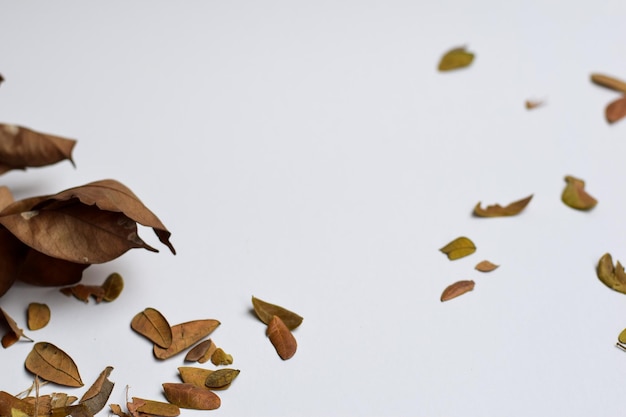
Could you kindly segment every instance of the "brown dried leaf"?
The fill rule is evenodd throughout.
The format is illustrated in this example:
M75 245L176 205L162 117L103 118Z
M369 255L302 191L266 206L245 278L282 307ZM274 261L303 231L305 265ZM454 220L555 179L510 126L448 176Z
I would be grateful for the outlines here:
M565 180L567 184L561 196L563 203L572 208L579 210L589 210L596 206L597 200L591 196L584 190L585 184L583 180L570 176L566 176Z
M475 266L475 269L481 272L489 272L494 270L500 266L495 264L494 264L487 260L484 260L480 262Z
M34 413L34 406L28 402L20 399L4 391L0 391L0 416L4 417L14 415L12 410L17 410L27 415L28 416L32 416Z
M79 405L83 405L92 416L99 412L106 404L115 384L108 379L113 368L109 366L104 369L96 380L79 401Z
M211 361L214 365L218 366L225 365L229 365L233 363L233 359L232 355L228 354L221 348L217 348L213 353L211 356Z
M544 101L540 100L526 100L525 102L525 106L527 110L532 110L544 105L545 103Z
M0 124L0 174L1 174L13 169L25 169L28 167L39 167L54 164L63 160L68 160L74 165L71 155L77 141L34 131L24 127L6 124Z
M90 296L93 296L97 303L101 302L104 296L104 290L101 286L91 285L78 284L71 287L62 288L58 291L68 296L72 295L79 300L88 303Z
M439 71L446 71L458 69L463 68L468 66L472 63L474 58L474 54L467 51L465 46L461 47L457 47L450 50L443 55L439 63L438 68Z
M613 123L618 121L626 116L626 95L619 98L608 104L605 110L605 117L609 123Z
M522 211L528 204L532 200L533 194L527 197L517 201L511 203L507 206L503 207L498 204L493 205L489 206L485 209L481 208L481 202L477 203L474 209L474 215L480 217L494 217L511 216L516 215Z
M50 320L51 314L50 308L46 304L33 302L29 304L27 312L27 322L29 330L38 330L44 327L48 324Z
M462 280L464 281L459 281L447 287L443 292L441 296L441 302L446 301L459 296L474 289L475 284L474 281L468 280Z
M187 362L198 362L203 363L207 361L201 362L205 358L208 360L217 348L215 344L210 338L201 342L192 348L186 355L184 360Z
M608 287L618 292L626 294L626 274L623 267L618 260L614 267L612 258L609 253L605 253L599 260L596 271L599 279Z
M214 393L206 388L202 388L192 384L182 383L166 383L162 384L166 397L169 402L182 408L204 410L213 410L219 408L221 404L220 398Z
M11 317L10 315L0 308L0 327L3 327L7 329L7 333L2 337L1 343L4 348L6 348L12 345L18 341L22 337L23 337L32 342L33 340L26 336L23 331Z
M144 399L133 397L133 402L139 404L136 408L138 412L146 414L153 416L170 417L175 417L180 415L180 410L178 406L174 404L158 401Z
M114 301L120 295L122 291L124 286L124 282L122 276L118 273L111 273L106 279L102 286L104 293L103 300L109 302Z
M603 74L593 73L591 76L591 81L597 85L619 92L626 93L626 82L620 80Z
M131 417L130 415L124 412L119 404L110 404L109 406L111 410L111 412L118 416L119 417Z
M178 369L180 377L183 383L187 383L195 385L199 387L205 387L206 378L215 371L207 369L195 367L179 367Z
M131 322L131 327L133 330L147 338L155 344L165 349L169 348L172 343L172 329L166 319L158 310L150 307L134 316Z
M34 345L32 350L27 357L25 363L25 367L32 373L48 381L67 386L74 387L79 387L83 386L78 369L76 365L69 355L51 343L45 342L39 342Z
M289 329L278 316L274 316L268 325L267 331L267 335L279 356L284 360L289 359L295 355L297 348L297 343L295 338Z
M471 254L476 251L476 247L470 239L466 237L460 237L455 239L443 247L439 249L442 252L447 255L449 260L454 260L462 258Z
M46 416L50 414L52 409L52 397L49 395L42 395L44 396L32 397L32 396L24 398L23 401L27 402L33 406L33 415L42 416Z
M68 406L72 404L76 401L78 400L78 398L74 396L68 396L67 394L63 393L55 393L51 394L51 405L53 408L60 407Z
M172 342L169 348L165 349L155 344L153 351L156 358L161 359L167 359L185 350L209 335L219 326L220 322L213 319L207 319L203 320L197 320L179 324L171 327L172 335Z
M239 370L227 368L228 369L223 369L217 370L208 375L206 379L204 384L207 388L214 389L224 389L230 386L230 385L239 374L240 372Z
M266 302L253 296L252 299L252 303L256 314L263 323L269 324L274 315L280 317L281 319L290 330L297 328L302 322L303 318L297 314L277 305Z
M16 261L17 270L16 279L32 285L45 286L59 286L75 284L81 280L83 271L90 265L87 264L76 263L52 257L49 256L23 245L26 250L25 256L21 259ZM0 228L0 230L6 231L6 229Z

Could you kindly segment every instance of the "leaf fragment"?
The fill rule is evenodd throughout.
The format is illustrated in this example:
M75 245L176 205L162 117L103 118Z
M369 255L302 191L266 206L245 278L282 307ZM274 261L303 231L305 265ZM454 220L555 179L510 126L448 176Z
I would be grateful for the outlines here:
M27 370L45 380L61 385L72 387L79 387L83 386L78 369L75 363L69 355L51 343L45 342L39 342L34 345L25 362L25 366Z
M624 344L626 344L626 329L623 329L618 336L618 339L619 343Z
M196 320L176 325L171 327L172 337L172 344L166 349L155 344L153 350L155 358L162 359L167 359L177 354L190 347L210 334L219 326L220 321L212 319L206 319L202 320Z
M525 102L525 106L527 110L532 110L542 106L545 105L545 101L541 100L526 100Z
M259 319L265 324L269 324L273 317L274 316L278 316L290 330L293 330L299 326L302 322L303 318L297 314L291 311L277 305L269 303L253 296L252 298L252 302L254 310Z
M591 76L591 81L597 85L619 92L626 93L626 82L610 76L604 74L594 73Z
M445 53L440 60L438 67L438 71L448 71L462 68L467 67L473 62L475 56L474 53L468 52L465 46L461 47L457 47L450 50Z
M297 348L297 343L295 338L289 329L278 316L273 316L267 328L267 335L279 356L284 360L288 360L295 355Z
M608 104L605 110L605 115L607 122L611 123L611 124L618 121L626 116L626 95L621 97Z
M481 202L477 203L474 209L474 215L480 217L496 217L511 216L519 214L529 203L534 195L529 196L511 203L503 207L499 204L491 205L483 209L481 206Z
M205 388L202 388L192 384L182 383L165 383L162 384L166 398L171 403L176 405L181 408L204 410L213 410L219 408L221 404L220 398L213 392Z
M471 254L476 251L476 247L472 241L468 238L463 236L455 239L440 249L440 251L447 255L449 260L454 260L462 258Z
M170 347L172 343L172 330L169 324L163 315L156 309L149 307L135 315L131 322L131 328L136 332L147 338L159 347L166 349Z
M489 272L494 270L500 266L495 264L487 260L484 260L480 262L475 266L475 269L481 272Z
M49 323L51 315L51 311L47 304L34 302L29 304L27 311L27 325L30 330L38 330L44 327Z
M468 292L473 290L475 285L474 281L468 280L463 280L454 283L447 287L443 292L440 299L442 302L450 300Z
M110 365L104 369L96 380L80 399L78 403L85 407L91 415L97 414L106 404L115 384L108 379L113 369Z
M609 253L605 253L600 259L596 269L597 277L608 287L618 292L626 294L626 274L623 267L618 260L614 267L612 257Z
M229 365L233 363L233 359L232 355L228 354L221 348L217 348L213 353L211 356L211 361L214 365L218 366L225 365Z
M12 345L18 341L22 337L23 337L32 342L33 340L28 337L23 333L23 329L20 328L10 315L0 308L0 327L4 327L7 331L1 339L1 343L4 348L6 348Z
M229 386L232 382L239 374L241 370L226 368L224 369L220 369L213 372L208 375L204 383L207 388L214 389L223 389Z
M119 273L111 273L106 279L102 285L102 289L104 290L103 300L109 302L114 301L121 293L123 289L124 285L124 281L122 277Z
M77 299L85 303L89 303L89 297L91 296L95 299L96 303L101 302L104 296L104 290L101 286L91 285L78 284L73 286L61 288L59 291L67 296L73 295Z
M579 210L591 210L599 202L585 191L585 182L582 180L569 175L565 177L566 185L561 197L563 203L572 208Z

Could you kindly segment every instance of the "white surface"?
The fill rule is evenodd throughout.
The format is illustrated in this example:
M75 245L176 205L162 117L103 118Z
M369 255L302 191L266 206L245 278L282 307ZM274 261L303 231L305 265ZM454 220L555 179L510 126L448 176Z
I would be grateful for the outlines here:
M109 402L122 403L126 384L132 396L162 399L160 383L176 381L182 356L161 363L153 360L149 343L128 329L132 316L147 306L159 308L172 324L200 318L218 318L223 324L211 337L234 357L240 376L229 390L220 393L223 406L212 414L224 416L603 416L623 414L626 354L613 347L618 333L626 326L626 297L604 287L595 277L594 265L604 252L626 261L625 233L626 121L608 127L603 117L604 106L618 95L588 82L591 71L626 78L626 4L622 1L382 1L214 1L0 2L0 72L7 79L0 87L1 120L77 139L75 171L66 161L52 167L5 174L1 179L19 198L55 192L98 179L115 178L129 186L167 225L179 255L172 256L147 229L140 231L145 240L161 248L161 254L135 250L108 264L88 268L83 282L100 283L109 272L118 271L127 279L122 297L110 304L82 304L51 289L17 285L0 300L0 305L25 326L25 308L30 301L46 301L54 315L48 328L29 333L35 340L56 343L75 359L87 386L109 364L116 387ZM264 326L249 313L252 294L300 313L306 320L295 333L300 347L292 360L281 362L264 334ZM22 364L32 345L25 342L1 351L0 389L16 394L32 381ZM581 177L600 203L590 214L573 211L559 202L565 174ZM533 193L535 198L519 217L477 220L469 214L476 202L504 204ZM443 74L435 70L442 52L464 43L478 55L470 69ZM438 249L461 234L472 238L479 248L473 256L450 263ZM446 304L438 301L443 288L459 279L475 279L476 290ZM503 266L488 275L476 272L473 265L485 258ZM529 113L522 105L527 98L546 98L547 105ZM183 411L185 417L205 412Z

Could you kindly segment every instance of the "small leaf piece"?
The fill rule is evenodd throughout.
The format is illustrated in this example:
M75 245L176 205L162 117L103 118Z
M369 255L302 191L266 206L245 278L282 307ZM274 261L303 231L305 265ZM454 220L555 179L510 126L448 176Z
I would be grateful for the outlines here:
M458 47L450 50L443 55L439 63L438 68L439 71L446 71L458 69L462 68L467 67L473 62L475 55L472 53L467 51L465 47Z
M621 331L618 337L618 341L623 344L626 344L626 329L625 329Z
M206 337L211 333L219 326L220 322L213 319L207 319L192 321L176 325L171 327L172 335L172 342L169 348L165 349L155 344L153 350L155 358L162 359L166 359L171 357L194 345L196 343Z
M626 95L619 98L608 104L605 110L605 117L609 123L613 123L618 121L626 116Z
M295 355L297 348L297 343L295 338L288 328L278 316L273 316L267 328L267 335L279 356L284 360L288 360Z
M214 365L218 366L225 365L229 365L233 363L233 359L232 355L228 354L221 348L217 348L213 353L211 356L211 361Z
M150 307L134 316L131 322L131 327L133 330L147 338L155 344L165 349L170 347L172 343L172 330L169 324L163 315L157 310Z
M111 273L106 279L102 285L102 289L105 291L103 297L104 301L110 302L114 300L119 296L122 291L124 286L124 282L122 276L118 273Z
M26 338L32 342L32 339L24 335L23 331L11 317L4 310L0 308L0 327L4 327L8 330L6 334L2 337L1 343L4 348L6 348L12 345L18 341L22 337Z
M481 217L496 217L511 216L519 214L528 204L532 200L533 194L527 197L517 201L511 203L507 206L503 207L498 204L493 205L489 206L485 209L481 208L481 202L477 203L474 209L474 215Z
M454 260L462 258L471 254L476 251L476 247L470 239L466 237L460 237L455 239L439 250L448 256L448 260Z
M261 321L268 325L274 316L278 316L290 330L294 330L296 328L302 323L303 319L302 317L295 313L277 305L266 302L253 296L252 299L252 303L256 314Z
M32 350L27 357L25 363L25 367L32 373L48 381L67 386L74 387L79 387L83 386L78 369L76 365L69 355L51 343L43 342L39 342L34 345Z
M544 105L545 103L544 101L540 100L526 100L525 102L525 106L527 110L532 110Z
M202 388L192 384L180 383L165 383L162 384L166 398L171 403L176 405L181 408L204 410L213 410L219 408L221 404L220 398L214 393L206 388Z
M27 312L27 325L30 330L38 330L44 327L49 323L51 315L50 308L46 304L33 302L29 304Z
M480 262L475 266L475 269L481 272L489 272L494 270L500 266L495 264L494 264L487 260L484 260Z
M474 281L468 280L463 280L455 283L447 287L443 292L441 296L441 301L443 302L457 297L465 293L473 290L475 285Z
M206 379L204 384L207 388L214 389L223 389L229 386L235 378L239 375L240 371L235 369L225 368L227 369L223 369L217 370L209 374Z
M566 176L565 180L567 184L561 196L563 203L572 208L579 210L589 210L596 206L597 200L591 196L584 190L585 186L585 182L583 180L570 176Z
M619 92L626 93L626 82L620 80L603 74L593 73L591 76L591 81L597 85Z
M612 258L609 253L605 253L599 260L596 271L599 279L608 287L618 292L626 294L626 274L623 267L618 260L614 267Z
M77 299L86 303L90 302L88 297L93 296L96 302L97 303L101 302L104 296L104 290L101 286L91 285L78 284L71 287L60 288L62 289L58 290L65 295L69 296L72 295Z

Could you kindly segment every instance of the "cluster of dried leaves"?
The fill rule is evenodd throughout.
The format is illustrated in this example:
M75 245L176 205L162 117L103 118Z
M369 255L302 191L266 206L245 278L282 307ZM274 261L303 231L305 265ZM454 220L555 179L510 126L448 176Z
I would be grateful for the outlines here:
M297 343L292 331L302 324L303 318L297 314L280 306L261 300L253 296L252 301L254 311L259 319L267 325L266 333L279 356L284 360L289 359L295 355L297 348Z

